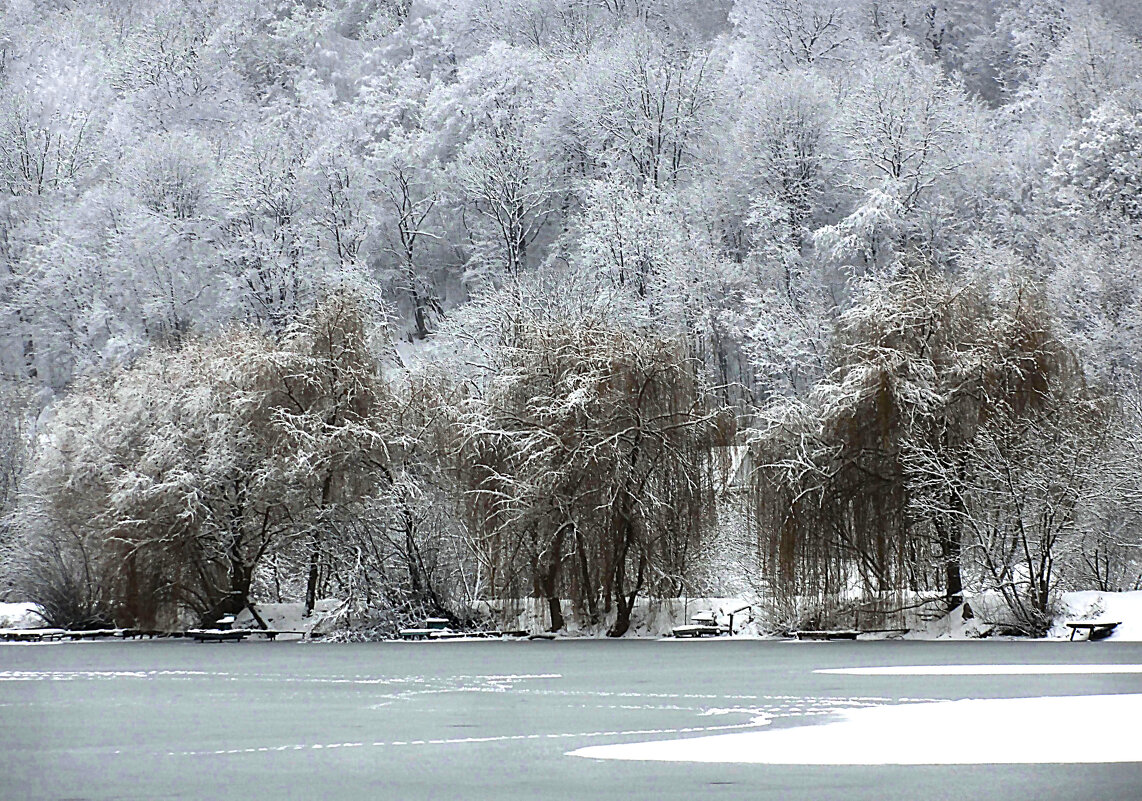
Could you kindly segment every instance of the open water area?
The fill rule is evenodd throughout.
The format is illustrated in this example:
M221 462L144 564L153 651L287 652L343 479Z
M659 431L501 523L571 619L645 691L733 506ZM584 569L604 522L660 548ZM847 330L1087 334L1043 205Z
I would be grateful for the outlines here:
M305 643L86 642L0 645L0 796L4 799L552 799L833 799L860 800L979 799L1142 799L1142 763L809 766L596 760L567 755L588 746L750 731L764 717L768 729L822 725L851 709L945 699L1129 694L1142 693L1141 673L1082 673L1030 675L853 675L816 673L819 669L909 665L1136 665L1142 662L1142 644L996 641L964 642L560 641L339 644ZM917 731L939 755L958 748L938 731ZM1142 741L1142 721L1106 720L1105 725ZM1060 724L1059 737L1082 738Z

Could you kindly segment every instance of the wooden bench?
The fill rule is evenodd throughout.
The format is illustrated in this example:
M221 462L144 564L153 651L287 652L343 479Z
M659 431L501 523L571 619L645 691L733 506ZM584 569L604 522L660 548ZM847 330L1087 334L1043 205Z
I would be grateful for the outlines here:
M123 637L122 630L112 629L94 629L90 630L68 630L65 636L73 640L90 639L98 639L116 637Z
M1120 621L1109 622L1105 621L1084 621L1082 622L1066 622L1065 625L1071 629L1070 640L1073 641L1076 633L1080 630L1087 630L1087 635L1086 640L1091 641L1096 641L1108 637L1119 624L1120 626Z
M300 638L304 640L306 638L307 632L299 630L263 629L244 629L249 635L257 635L266 637L270 641L275 641L279 635L300 635Z
M246 630L223 630L219 629L209 630L196 629L198 630L190 630L186 633L197 642L239 642L250 636L250 632Z
M18 642L38 642L48 639L57 639L64 635L64 631L59 629L4 629L0 631L0 640Z
M672 633L675 638L683 638L688 637L699 638L705 636L717 636L726 630L716 625L702 624L694 623L696 624L676 626L672 629Z
M853 630L800 630L795 632L795 637L799 640L856 640L860 632Z
M402 629L397 633L401 639L410 640L421 640L428 639L438 629L420 628L409 628L407 629Z

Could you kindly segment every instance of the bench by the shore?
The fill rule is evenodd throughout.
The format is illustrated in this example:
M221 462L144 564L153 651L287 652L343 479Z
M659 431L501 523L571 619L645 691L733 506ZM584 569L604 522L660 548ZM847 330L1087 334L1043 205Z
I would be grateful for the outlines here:
M1069 621L1064 624L1071 629L1070 640L1073 641L1077 632L1084 629L1087 633L1086 641L1094 641L1103 639L1109 636L1120 623L1120 621Z
M685 638L689 637L696 638L707 636L717 636L721 634L727 633L725 629L717 625L701 624L694 624L676 626L672 630L672 635L676 638Z
M485 639L506 638L520 638L529 637L528 632L523 630L511 630L507 631L491 630L467 631L454 631L450 629L420 628L408 628L399 630L398 637L403 640L428 640L433 641L455 639L481 638Z
M798 640L856 640L860 632L856 630L799 630L793 633Z
M252 636L262 636L271 641L275 640L280 635L299 635L303 640L307 635L306 631L296 630L264 629L192 629L185 634L198 642L216 642L241 641Z
M0 641L15 642L38 642L49 640L61 639L67 634L66 630L60 629L0 629Z
M672 635L676 638L698 638L706 636L717 636L731 633L730 626L719 624L713 611L706 611L693 614L690 624L680 625L672 628Z

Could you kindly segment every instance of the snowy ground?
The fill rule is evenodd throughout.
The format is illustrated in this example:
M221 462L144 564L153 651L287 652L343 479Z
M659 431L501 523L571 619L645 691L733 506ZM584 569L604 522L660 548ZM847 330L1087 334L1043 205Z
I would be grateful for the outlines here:
M0 798L236 798L693 799L697 798L806 799L1130 799L1142 796L1142 746L1132 734L1142 695L1142 645L1127 643L990 642L878 642L814 643L713 640L702 642L562 642L385 644L116 642L0 646ZM734 762L683 761L704 755ZM967 772L953 762L982 763Z
M627 638L654 638L669 636L675 626L686 624L698 612L712 612L719 623L729 626L732 617L734 636L741 637L767 636L768 627L751 613L751 600L743 597L712 597L655 600L639 599ZM1069 621L1112 621L1120 624L1108 639L1121 642L1142 642L1142 591L1117 593L1086 591L1063 594L1058 613L1047 639L1069 639L1072 631L1064 624ZM955 639L978 639L989 631L988 619L1002 619L1002 601L997 598L972 597L969 602L978 612L965 620L962 606L943 618L927 622L915 620L905 638L917 640ZM318 600L313 614L307 615L302 603L257 603L259 614L271 629L326 634L345 624L345 605L337 599ZM44 622L31 603L0 603L0 630L43 627ZM506 628L541 632L547 627L546 602L542 599L522 599L517 618L508 621ZM607 625L601 625L589 630L579 630L569 607L565 609L567 627L559 636L584 637L606 637ZM234 626L241 628L258 628L255 618L247 610L238 616Z
M773 629L772 623L761 619L762 604L755 605L756 614L751 612L751 599L744 597L710 597L652 600L640 599L636 605L628 637L668 637L675 626L686 624L697 612L713 612L719 624L729 625L732 612L735 636L752 637L764 636ZM1048 639L1069 639L1071 632L1064 624L1068 621L1112 621L1121 623L1109 638L1118 641L1142 642L1142 591L1118 593L1087 591L1062 594L1054 626L1048 634ZM904 624L910 629L904 638L919 640L952 639L978 639L992 634L992 623L1004 623L1007 617L1000 597L969 596L969 606L974 608L973 615L965 620L962 606L943 618L932 620L921 620L919 606L910 611ZM546 602L542 599L523 599L514 603L520 612L504 626L540 632L547 627ZM562 636L605 636L607 625L601 625L589 630L579 630L568 601L563 603L566 626ZM884 632L883 637L900 635ZM852 628L862 628L858 625L848 624Z
M1142 641L1142 591L1118 593L1087 591L1066 593L1061 598L1062 612L1057 618L1050 636L1064 638L1069 637L1070 631L1065 625L1066 621L1109 621L1121 623L1109 637L1117 641Z
M316 601L313 611L307 616L304 603L255 603L258 613L269 629L280 631L300 631L310 634L315 632L326 633L339 621L338 613L344 605L336 599L324 599ZM248 608L235 617L234 628L261 628Z
M16 629L39 628L45 625L43 618L36 612L38 608L36 604L24 602L20 603L0 602L0 629Z

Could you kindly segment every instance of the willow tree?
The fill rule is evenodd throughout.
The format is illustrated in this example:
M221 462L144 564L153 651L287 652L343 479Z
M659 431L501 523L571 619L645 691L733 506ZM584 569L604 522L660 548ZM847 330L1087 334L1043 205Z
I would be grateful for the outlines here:
M368 326L362 305L352 296L334 295L295 322L278 341L249 327L237 327L214 338L187 342L180 349L156 351L107 379L85 383L58 405L40 440L30 485L37 498L26 521L33 537L68 533L66 584L76 572L97 576L100 607L122 624L150 626L170 622L184 608L207 621L241 610L249 600L256 572L267 554L306 551L310 601L321 575L321 543L354 502L379 490L376 465L386 460L386 392L366 344ZM32 587L33 595L52 587Z
M635 602L640 595L675 596L684 588L686 570L713 520L713 487L709 463L718 428L710 398L684 340L623 327L598 317L572 319L559 311L517 314L483 394L471 400L462 421L465 434L460 456L469 487L471 524L482 556L488 566L494 596L511 597L522 590L547 600L553 630L564 625L560 598L569 596L575 613L594 623L614 612L608 635L620 636L628 630Z
M770 579L779 592L794 597L815 597L826 605L855 590L868 594L908 590L958 606L964 591L965 495L958 489L987 443L1039 437L1030 422L1081 386L1081 373L1071 352L1052 334L1049 314L1031 283L1017 278L995 292L981 280L952 283L939 269L920 264L866 280L858 287L857 302L840 317L830 374L817 384L806 399L779 398L765 410L766 425L755 440L760 464L755 496L771 568ZM971 502L990 502L981 491ZM1028 452L1011 444L1005 453Z
M1117 399L1087 382L1078 358L1055 334L1051 318L1040 294L1028 285L1017 286L1005 304L993 309L982 329L990 335L991 346L981 350L977 371L970 384L970 397L977 411L969 436L958 440L912 438L904 448L903 459L913 510L919 519L938 522L962 542L964 565L975 588L1001 597L1008 621L1029 634L1042 635L1050 627L1058 592L1076 577L1087 573L1082 562L1090 552L1107 554L1109 543L1102 516L1108 507L1121 517L1137 514L1137 500L1131 496L1138 467L1120 441L1123 436Z

